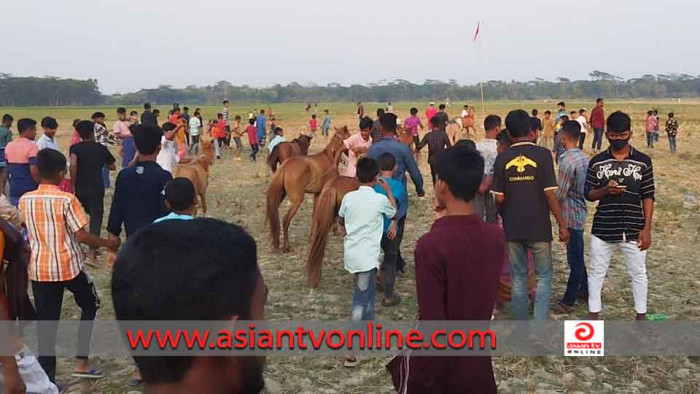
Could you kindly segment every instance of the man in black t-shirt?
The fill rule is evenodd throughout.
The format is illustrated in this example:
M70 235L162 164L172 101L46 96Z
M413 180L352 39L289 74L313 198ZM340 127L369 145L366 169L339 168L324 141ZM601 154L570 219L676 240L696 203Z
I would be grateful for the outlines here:
M72 187L76 196L90 217L89 229L91 234L99 237L103 220L105 191L102 176L102 168L106 167L112 171L116 169L115 158L104 145L95 142L94 123L90 121L81 121L75 126L82 141L70 147L70 173ZM89 259L95 260L97 248L91 247Z
M510 112L506 118L505 123L513 143L509 149L499 154L495 162L492 190L501 209L511 269L513 314L516 320L527 320L528 312L527 283L527 251L533 253L537 288L534 312L535 321L547 320L551 293L551 284L553 272L551 252L552 230L549 214L550 210L559 224L559 240L568 243L569 235L556 195L557 184L551 154L548 150L531 142L534 136L530 126L530 117L525 110L516 110Z
M626 114L618 111L609 116L606 123L607 128L606 135L610 143L610 148L595 156L589 163L586 179L584 194L589 201L599 201L594 218L591 237L590 268L588 276L590 319L597 319L602 309L601 296L603 284L613 251L618 248L623 252L631 279L634 305L638 321L646 318L648 281L646 270L646 250L651 246L651 227L655 190L652 161L649 157L628 144L632 135L630 117Z

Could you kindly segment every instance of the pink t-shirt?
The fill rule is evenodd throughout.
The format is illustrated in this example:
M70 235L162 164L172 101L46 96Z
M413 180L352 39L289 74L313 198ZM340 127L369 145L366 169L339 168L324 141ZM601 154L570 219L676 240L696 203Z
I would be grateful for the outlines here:
M132 136L129 127L131 123L127 121L119 121L119 120L114 123L113 132L116 137L122 139L128 138Z
M309 123L311 131L312 130L317 130L317 119L312 118Z
M645 126L645 131L648 133L652 133L655 131L656 121L655 117L653 115L649 115L646 117Z
M345 146L348 150L348 154L347 167L345 171L344 175L350 177L355 177L356 173L356 165L358 159L353 151L354 148L365 148L369 149L372 143L372 139L370 136L366 142L362 137L360 132L358 132L347 139L343 141Z
M435 115L438 111L437 108L433 107L428 107L426 110L426 116L428 124L429 125L430 125L430 121Z
M418 127L423 125L422 124L420 118L417 116L414 116L407 118L403 124L407 127L411 127L411 131L413 136L418 136Z
M74 131L71 137L70 144L69 146L72 146L82 141L81 140L79 133L76 131Z

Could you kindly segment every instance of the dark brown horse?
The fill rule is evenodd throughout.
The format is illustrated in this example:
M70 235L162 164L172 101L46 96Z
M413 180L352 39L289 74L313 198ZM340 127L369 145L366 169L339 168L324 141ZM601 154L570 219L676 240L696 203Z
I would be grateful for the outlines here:
M305 194L314 194L314 203L328 180L338 174L334 159L337 152L343 145L343 141L351 136L346 125L342 128L336 128L335 133L326 147L322 152L309 156L297 156L287 159L273 176L266 193L266 219L270 226L271 244L273 250L279 250L280 223L278 209L285 197L289 196L291 205L284 217L283 223L284 239L282 251L288 253L291 249L288 230L292 219L303 202Z
M348 192L359 189L359 181L355 178L347 177L338 175L328 180L325 185L318 199L312 215L311 228L309 242L309 252L306 265L308 285L312 288L317 288L320 283L323 262L328 234L331 228L336 221L338 212L343 198Z
M302 135L289 142L283 142L278 144L269 155L267 159L268 165L273 173L277 171L278 164L282 164L286 160L291 157L298 156L303 156L307 155L312 137L310 136Z

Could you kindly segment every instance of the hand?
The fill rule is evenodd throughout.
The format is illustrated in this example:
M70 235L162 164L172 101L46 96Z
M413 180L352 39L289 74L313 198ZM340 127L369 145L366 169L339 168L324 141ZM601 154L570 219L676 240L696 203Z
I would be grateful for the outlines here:
M6 367L3 374L5 392L9 394L26 394L26 387L23 381L15 364L13 369L8 364Z
M396 237L397 233L397 222L394 220L392 220L389 227L387 234L387 238L390 240L392 240Z
M382 178L378 178L378 183L387 194L390 194L391 191L389 186L387 182Z
M564 226L560 226L559 229L559 238L560 242L567 244L569 244L568 243L570 239L570 235L567 228Z
M121 241L119 237L116 237L112 235L110 235L108 239L108 246L107 246L109 250L114 252L118 251L119 248L121 244Z
M644 228L639 234L637 242L639 247L640 251L644 251L648 249L651 245L651 233L650 229Z

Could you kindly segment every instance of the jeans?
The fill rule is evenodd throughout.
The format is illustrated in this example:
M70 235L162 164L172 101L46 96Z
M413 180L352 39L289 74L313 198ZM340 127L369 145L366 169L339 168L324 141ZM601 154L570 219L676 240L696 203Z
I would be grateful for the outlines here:
M364 320L373 320L375 311L376 279L377 270L376 268L366 272L361 272L354 274L355 287L352 302L350 321L354 322Z
M579 142L578 147L579 145L579 149L583 150L584 145L586 137L586 133L582 132L581 134L580 132Z
M602 128L595 128L593 129L594 135L592 145L592 149L595 150L601 150L604 131L604 129Z
M99 188L91 188L83 190L76 190L75 194L86 212L90 215L89 232L94 235L99 237L101 232L102 222L103 224L104 205L105 189L97 187Z
M384 276L384 297L388 299L393 297L394 291L394 286L396 278L397 265L399 242L398 235L391 240L387 238L386 234L384 234L381 241L381 245L384 255L381 269Z
M397 221L397 232L396 239L397 247L396 245L397 251L397 260L396 267L397 271L403 271L406 265L406 264L401 254L401 248L400 250L401 245L404 235L406 219L407 215L405 215Z
M547 321L551 294L551 287L553 271L551 252L551 242L523 241L508 241L507 246L510 262L512 286L511 293L514 320L524 320L528 318L528 294L527 279L528 273L527 252L531 251L533 255L535 273L537 284L534 311L534 321Z
M87 359L89 354L94 320L100 305L100 300L95 289L94 284L86 272L82 272L77 276L69 281L55 282L43 282L31 281L38 323L37 333L39 354L45 354L52 353L55 349L57 330L57 322L60 318L64 291L66 288L73 293L75 301L81 310L81 323L78 330L77 353L77 359ZM39 356L39 362L51 381L55 383L56 361L56 356Z
M122 168L126 168L133 159L136 153L135 141L133 137L125 138L122 143L123 151L122 164Z
M673 136L669 135L668 137L669 143L669 145L671 153L676 153L677 148L676 141L676 137L674 134Z
M219 143L219 139L218 138L214 138L212 141L213 145L214 145L215 153L216 158L221 158L221 147Z
M587 273L584 260L584 247L583 230L577 230L570 228L568 230L571 237L567 247L567 257L570 270L570 274L568 279L566 291L561 302L568 306L573 306L578 296L588 292L588 288Z
M199 153L199 135L192 135L191 138L191 142L189 152L190 150L190 154L198 155Z
M601 312L602 308L601 296L603 283L606 276L612 255L615 249L620 249L625 257L627 271L631 279L635 311L639 314L647 313L647 301L648 281L645 262L646 258L646 251L640 251L636 241L613 243L606 242L593 235L591 236L590 263L590 272L588 273L589 293L589 312L594 313Z
M256 157L258 152L259 152L259 148L258 144L252 144L251 147L252 151L250 155L251 159L254 161L256 161Z
M654 146L654 133L652 132L647 132L646 134L647 144L647 148L653 148Z
M476 211L483 220L488 223L494 224L497 222L498 210L495 200L493 196L489 191L485 194L481 194L477 193L475 197L475 201Z
M109 173L110 171L108 167L107 166L103 166L102 171L102 176L103 184L104 188L109 188L110 186L110 182Z

